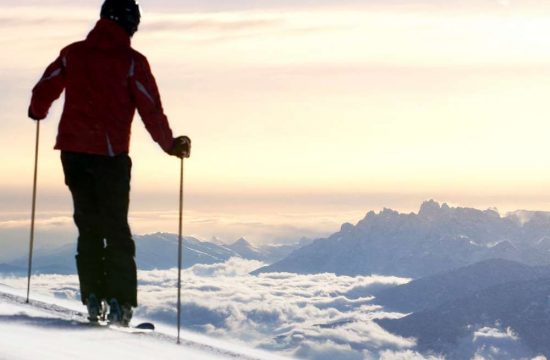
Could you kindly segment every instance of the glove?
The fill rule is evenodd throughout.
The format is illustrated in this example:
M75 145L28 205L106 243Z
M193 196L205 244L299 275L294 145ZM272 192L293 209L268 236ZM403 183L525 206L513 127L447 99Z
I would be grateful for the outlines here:
M30 107L29 105L28 112L28 117L34 120L38 121L43 119L43 117L39 117L35 115L32 111L31 105Z
M176 156L180 158L188 158L190 157L191 147L191 140L189 137L185 136L180 136L175 138L174 138L172 146L169 152L170 155Z

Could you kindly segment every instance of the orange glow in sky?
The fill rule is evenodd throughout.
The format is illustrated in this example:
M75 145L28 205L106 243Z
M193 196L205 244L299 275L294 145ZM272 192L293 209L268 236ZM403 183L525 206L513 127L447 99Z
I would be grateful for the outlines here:
M433 197L473 206L534 207L550 210L549 120L550 68L550 7L516 1L474 2L445 6L428 2L416 6L374 5L267 10L203 11L148 11L144 0L143 23L132 44L148 57L158 81L165 108L175 133L186 133L194 139L193 155L186 165L186 184L190 196L244 197L251 208L269 206L261 200L295 195L304 199L331 194L362 195L369 194L417 194L418 199ZM2 165L0 188L4 192L25 192L31 185L34 125L25 115L30 90L44 69L64 45L83 38L96 21L97 9L91 7L69 8L44 1L32 8L1 4L0 42L4 50L0 56L2 91L0 122ZM136 196L166 198L177 186L178 161L165 155L152 141L136 116L131 151L134 160L133 191ZM52 150L62 103L60 99L43 125L39 183L44 194L65 192L58 153ZM164 208L158 200L151 210ZM393 196L389 205L400 207Z

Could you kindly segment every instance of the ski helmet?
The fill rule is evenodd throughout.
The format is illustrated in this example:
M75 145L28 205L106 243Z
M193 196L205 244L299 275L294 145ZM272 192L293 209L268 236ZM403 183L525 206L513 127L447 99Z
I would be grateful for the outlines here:
M127 33L131 36L137 31L140 21L141 15L139 6L136 0L105 0L102 6L100 16L104 18L112 20L116 22L125 29Z

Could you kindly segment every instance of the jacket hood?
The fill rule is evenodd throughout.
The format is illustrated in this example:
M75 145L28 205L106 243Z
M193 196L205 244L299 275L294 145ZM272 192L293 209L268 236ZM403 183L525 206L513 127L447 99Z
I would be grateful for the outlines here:
M86 40L90 44L95 47L106 49L121 47L130 47L130 37L124 29L114 21L107 19L100 19L92 30L88 35Z

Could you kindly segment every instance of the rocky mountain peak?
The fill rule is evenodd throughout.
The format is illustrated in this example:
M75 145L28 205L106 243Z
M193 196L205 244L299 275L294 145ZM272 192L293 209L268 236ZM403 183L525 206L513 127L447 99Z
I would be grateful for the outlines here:
M431 199L422 203L418 214L420 217L433 218L440 216L440 215L449 211L450 207L445 203L441 205L435 200Z
M241 237L232 244L231 245L231 246L248 247L252 247L250 243L247 240L242 237Z

